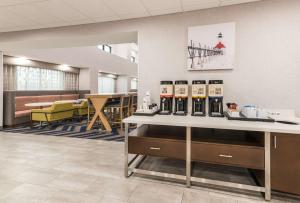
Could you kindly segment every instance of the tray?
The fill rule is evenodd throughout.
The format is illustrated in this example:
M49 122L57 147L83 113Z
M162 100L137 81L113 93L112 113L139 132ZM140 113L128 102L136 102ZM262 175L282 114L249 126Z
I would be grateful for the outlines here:
M138 116L153 116L157 114L160 110L157 110L157 111L149 113L139 112L134 112L133 115Z
M231 117L228 112L224 112L224 114L227 118L228 120L232 120L247 121L252 121L267 122L275 122L275 120L271 118L249 118L245 117L242 113L240 113L240 117Z

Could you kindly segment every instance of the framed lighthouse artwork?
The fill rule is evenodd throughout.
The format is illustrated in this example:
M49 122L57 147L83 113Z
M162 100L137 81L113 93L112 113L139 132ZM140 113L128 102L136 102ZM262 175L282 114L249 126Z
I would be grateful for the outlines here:
M233 69L235 61L235 22L231 22L227 23L209 25L188 27L188 42L187 49L188 55L187 62L188 70L210 70Z

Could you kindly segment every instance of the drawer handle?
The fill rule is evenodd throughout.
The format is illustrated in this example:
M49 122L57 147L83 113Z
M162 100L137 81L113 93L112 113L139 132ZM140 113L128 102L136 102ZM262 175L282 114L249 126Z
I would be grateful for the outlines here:
M226 155L220 154L219 157L230 158L234 157L231 155Z
M150 150L160 150L160 148L158 147L150 147Z
M277 149L277 136L274 136L274 148Z

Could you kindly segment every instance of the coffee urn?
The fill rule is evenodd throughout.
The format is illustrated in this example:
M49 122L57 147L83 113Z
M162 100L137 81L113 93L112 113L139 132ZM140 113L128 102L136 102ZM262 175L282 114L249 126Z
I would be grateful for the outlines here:
M206 96L207 98L206 89L206 81L204 80L193 80L192 83L192 116L205 116L206 114Z
M173 88L173 81L161 81L160 84L160 110L159 114L166 115L168 115L172 113L173 109L173 95L174 97Z
M209 80L208 92L209 104L209 116L214 117L222 117L224 116L223 111L223 81L221 80Z
M178 80L180 81L175 81L175 108L174 115L185 115L187 114L188 102L188 81L182 80Z

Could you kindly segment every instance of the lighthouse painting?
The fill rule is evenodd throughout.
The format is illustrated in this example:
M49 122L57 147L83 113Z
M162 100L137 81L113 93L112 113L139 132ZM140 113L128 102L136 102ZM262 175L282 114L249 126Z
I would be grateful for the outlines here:
M226 23L210 25L189 27L188 29L187 62L188 70L205 70L228 69L233 69L235 60L235 25L234 21L229 23Z

